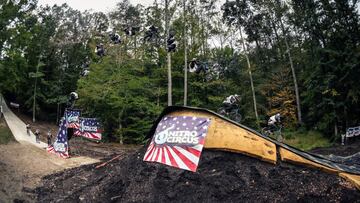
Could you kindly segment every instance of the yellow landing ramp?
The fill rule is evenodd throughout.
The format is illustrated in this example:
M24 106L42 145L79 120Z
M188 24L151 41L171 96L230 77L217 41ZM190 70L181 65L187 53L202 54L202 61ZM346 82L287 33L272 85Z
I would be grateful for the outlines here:
M208 131L205 142L204 147L208 149L216 149L235 152L244 154L261 159L262 160L276 164L278 154L280 160L319 169L331 173L337 174L351 182L360 190L360 174L357 170L353 170L327 160L317 157L315 157L305 152L275 141L261 135L255 131L242 125L233 122L213 112L204 109L188 107L171 106L165 109L149 133L147 138L150 138L155 132L158 122L165 116L192 116L210 118L211 122Z
M339 171L335 169L325 166L321 165L310 160L304 158L284 148L280 147L279 149L280 155L282 161L289 162L297 164L305 165L309 167L316 168L327 172L332 173L338 174Z
M356 175L345 173L339 173L339 176L347 180L352 183L356 186L359 191L360 189L360 175Z
M213 149L219 149L236 152L242 153L254 157L259 158L267 162L276 163L276 145L270 141L263 138L255 134L217 116L213 114L207 112L190 110L181 110L172 112L167 115L174 116L193 116L210 118L211 122L206 139L205 143L204 148Z

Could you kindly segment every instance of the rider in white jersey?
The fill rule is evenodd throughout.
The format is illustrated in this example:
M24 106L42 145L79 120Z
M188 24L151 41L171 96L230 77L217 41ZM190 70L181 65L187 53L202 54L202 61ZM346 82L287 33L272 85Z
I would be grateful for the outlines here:
M281 122L280 117L281 116L280 113L278 113L274 115L269 118L268 122L268 126L272 128L276 129L276 125L280 123Z

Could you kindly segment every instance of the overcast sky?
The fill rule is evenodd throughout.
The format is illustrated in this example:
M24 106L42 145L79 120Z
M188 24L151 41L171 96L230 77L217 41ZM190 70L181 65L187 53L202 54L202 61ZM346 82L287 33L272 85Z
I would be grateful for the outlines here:
M39 0L37 5L45 5L47 4L51 6L55 4L62 5L60 4L66 3L71 7L78 10L83 11L93 9L91 10L98 11L104 11L102 12L110 11L116 4L116 3L122 1L120 0ZM130 0L130 1L133 5L140 4L147 6L152 4L153 0Z

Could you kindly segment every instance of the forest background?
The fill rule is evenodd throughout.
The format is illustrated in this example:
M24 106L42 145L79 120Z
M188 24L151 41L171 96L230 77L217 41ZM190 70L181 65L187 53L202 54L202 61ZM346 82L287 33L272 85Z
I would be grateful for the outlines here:
M293 132L316 130L330 140L334 140L349 127L360 125L360 47L359 2L354 0L239 0L222 2L215 0L155 0L151 6L133 5L127 0L120 1L112 11L107 13L75 10L65 4L51 7L38 6L36 0L0 0L0 90L9 101L19 103L22 111L39 119L56 122L60 119L70 92L75 91L80 95L75 107L81 109L83 117L99 117L104 129L103 140L127 143L141 143L150 127L164 107L168 106L168 56L171 56L171 104L201 107L216 111L228 95L237 94L241 96L240 111L243 118L241 123L259 130L271 114L279 112L283 115L286 130ZM187 95L184 94L184 68L193 57L207 65L211 69L215 63L221 67L218 76L208 79L205 74L187 73ZM167 31L174 32L177 46L175 53L167 53ZM152 25L159 29L159 36L148 40L143 40L148 26ZM104 43L107 55L101 58L93 52L98 43ZM109 39L108 32L117 32L122 38L121 44L113 44ZM134 35L126 35L124 28L139 28ZM91 72L86 76L81 76L85 68Z

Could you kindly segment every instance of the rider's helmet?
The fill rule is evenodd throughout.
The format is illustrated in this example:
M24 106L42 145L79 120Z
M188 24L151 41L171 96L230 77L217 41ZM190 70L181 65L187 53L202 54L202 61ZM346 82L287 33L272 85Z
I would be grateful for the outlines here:
M197 62L197 60L198 59L194 58L190 61L189 68L189 72L191 72L192 73L197 71L198 67Z
M240 95L235 94L230 96L230 100L231 104L237 104L235 103L240 102Z
M74 106L75 102L75 100L79 99L78 98L78 94L75 92L71 92L68 99L67 104L66 104L68 108L72 108Z
M158 30L154 25L150 25L152 26L148 27L145 33L144 40L149 41L153 38L159 37L158 36Z
M75 92L71 92L70 95L70 100L72 100L73 101L78 99L78 94Z
M214 63L212 66L212 71L216 73L219 73L220 72L220 68L221 68L219 64L218 63Z
M241 98L240 95L236 94L234 96L239 102Z
M126 28L122 31L126 32L124 33L129 36L130 34L131 36L131 27L127 27L129 28Z
M115 44L120 44L121 42L120 35L116 33L110 33L109 36L111 41Z
M275 119L279 122L280 122L280 117L281 117L280 113L278 113L275 115Z
M105 54L105 52L104 47L102 43L101 43L97 45L96 44L95 53L100 56L106 55Z

